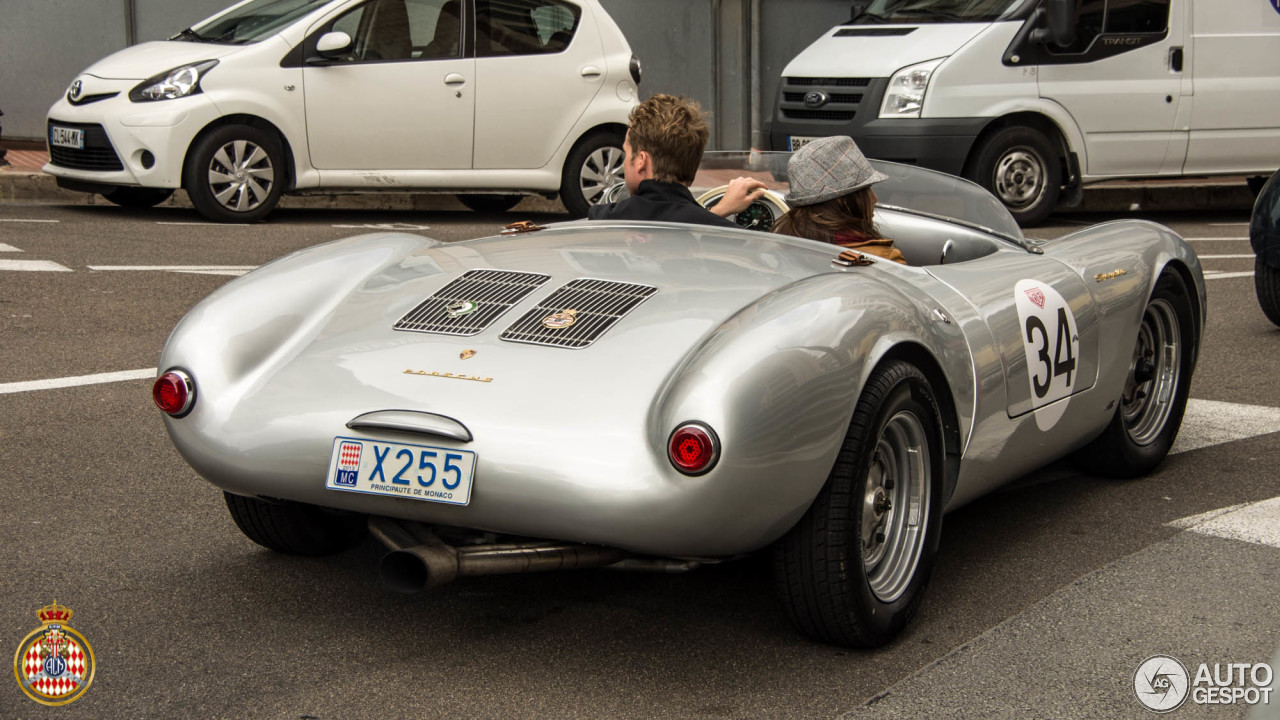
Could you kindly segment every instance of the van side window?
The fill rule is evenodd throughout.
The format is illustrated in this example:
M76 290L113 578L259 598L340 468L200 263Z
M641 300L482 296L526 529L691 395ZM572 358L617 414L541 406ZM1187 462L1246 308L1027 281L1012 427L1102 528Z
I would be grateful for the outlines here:
M557 53L563 51L572 41L580 19L581 8L559 0L476 0L476 47L478 57L486 57Z
M346 32L355 39L354 48L348 60L352 62L372 62L394 60L460 58L462 30L460 14L461 0L371 0L338 18L332 25L332 30Z
M1079 3L1075 42L1065 48L1050 46L1051 54L1077 54L1087 52L1099 35L1122 35L1163 33L1167 28L1169 15L1169 0L1083 0Z

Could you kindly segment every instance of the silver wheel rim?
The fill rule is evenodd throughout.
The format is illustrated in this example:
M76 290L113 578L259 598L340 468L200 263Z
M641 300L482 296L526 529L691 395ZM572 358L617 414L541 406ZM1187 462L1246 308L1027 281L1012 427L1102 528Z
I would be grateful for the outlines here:
M893 602L903 595L912 579L920 560L928 523L930 465L927 434L920 419L913 412L903 411L893 416L886 425L876 445L866 480L862 506L861 538L864 569L871 590L881 602Z
M604 191L617 183L624 181L624 153L621 148L611 146L599 148L588 156L579 172L580 182L580 189L584 198L590 206L597 204L602 200Z
M222 207L235 212L247 212L258 208L268 197L274 184L274 170L269 156L261 146L246 140L235 140L225 144L214 153L208 168L208 182L214 198Z
M1023 208L1036 204L1043 196L1046 190L1046 171L1044 161L1038 154L1026 147L1015 147L1005 152L996 163L994 174L994 184L997 197L1008 207Z
M1139 445L1147 445L1155 441L1163 431L1172 410L1181 372L1181 336L1177 313L1171 304L1162 297L1151 301L1145 310L1123 395L1120 409L1125 428L1133 442Z

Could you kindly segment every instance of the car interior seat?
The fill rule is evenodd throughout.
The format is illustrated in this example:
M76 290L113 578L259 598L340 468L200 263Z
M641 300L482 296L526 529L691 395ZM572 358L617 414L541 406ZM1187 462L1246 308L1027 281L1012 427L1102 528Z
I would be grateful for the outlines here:
M412 57L412 41L410 35L409 17L403 0L379 0L373 7L374 14L369 29L369 36L365 51L365 59L373 60L380 59L407 59Z
M457 57L458 53L461 34L460 0L450 0L442 7L436 22L433 39L424 49L422 57L427 58L442 58Z

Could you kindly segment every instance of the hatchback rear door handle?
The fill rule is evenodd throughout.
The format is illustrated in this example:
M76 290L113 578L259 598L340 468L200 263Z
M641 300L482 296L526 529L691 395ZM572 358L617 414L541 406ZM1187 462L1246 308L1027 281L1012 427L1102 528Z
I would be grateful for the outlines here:
M456 86L465 84L466 80L463 76L457 73L449 73L444 79L444 84L451 86Z
M581 69L581 75L588 78L599 77L604 73L597 67L588 65Z

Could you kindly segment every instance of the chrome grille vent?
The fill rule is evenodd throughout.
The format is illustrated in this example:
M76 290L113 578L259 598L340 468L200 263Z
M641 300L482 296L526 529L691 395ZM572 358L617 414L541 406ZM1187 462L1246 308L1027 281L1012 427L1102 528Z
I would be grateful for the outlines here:
M500 339L511 341L571 348L586 347L600 337L619 320L657 291L655 287L633 284L591 279L577 279L556 291L503 332Z
M498 270L471 270L451 282L421 303L397 322L392 328L397 330L465 336L476 335L487 328L511 307L522 300L548 280L551 276L534 273Z

